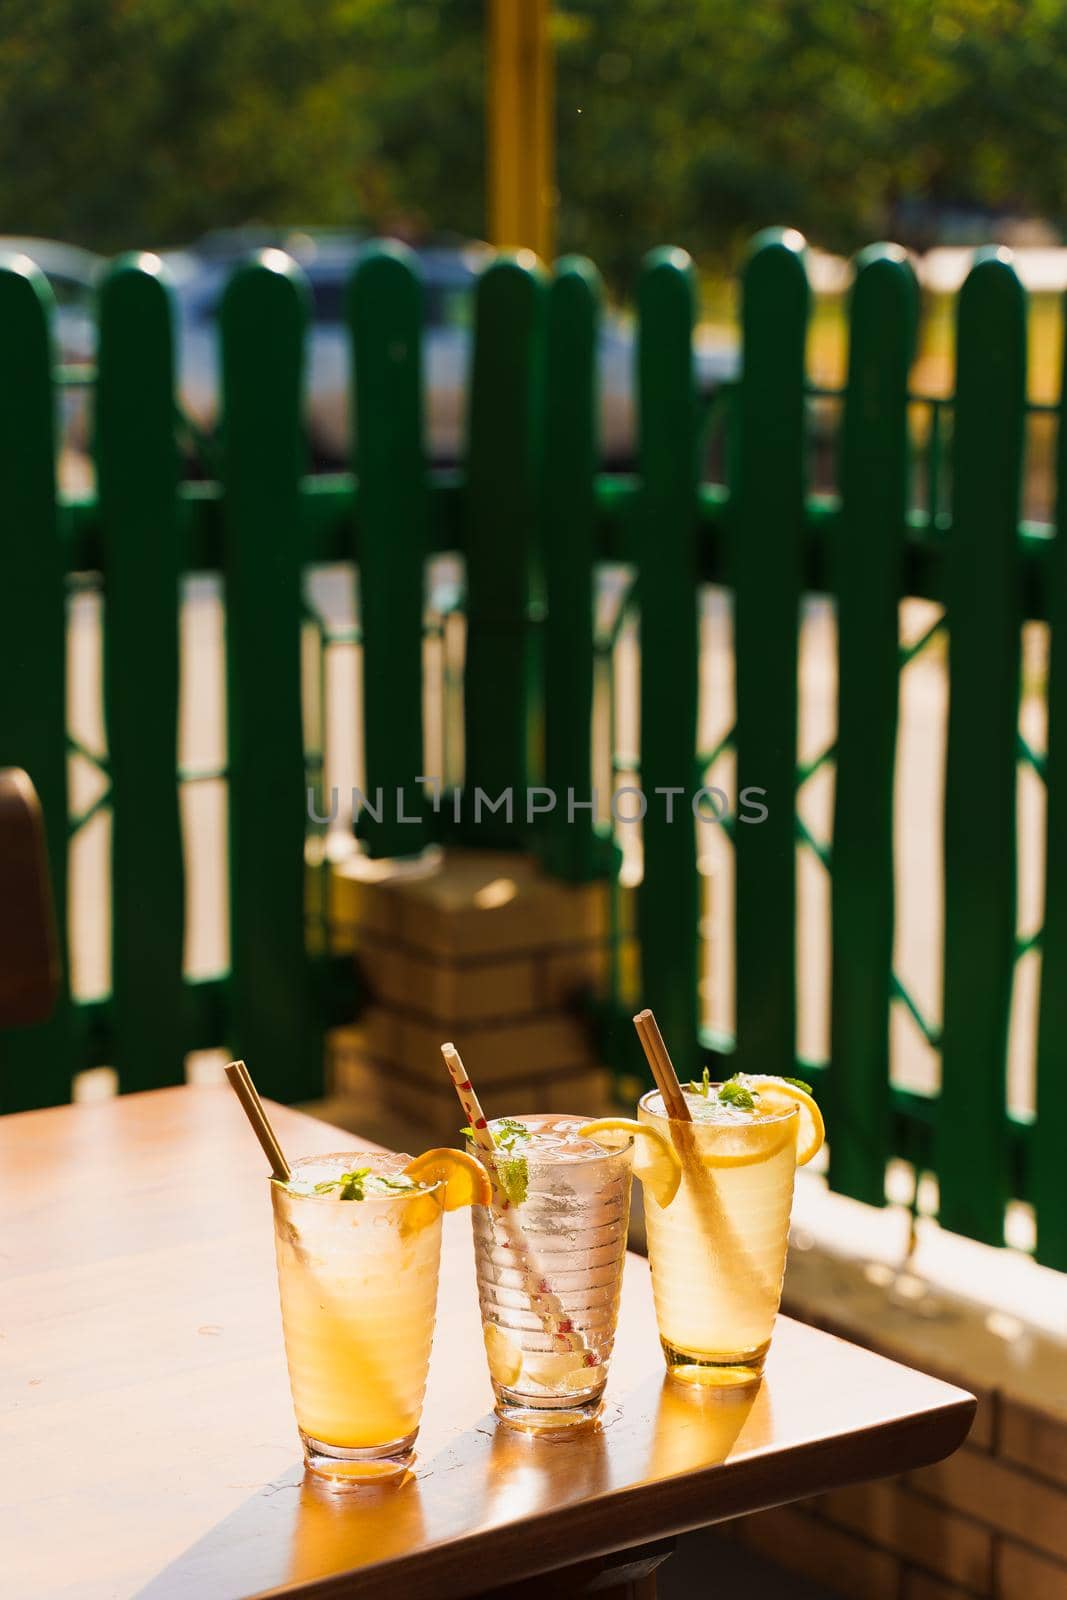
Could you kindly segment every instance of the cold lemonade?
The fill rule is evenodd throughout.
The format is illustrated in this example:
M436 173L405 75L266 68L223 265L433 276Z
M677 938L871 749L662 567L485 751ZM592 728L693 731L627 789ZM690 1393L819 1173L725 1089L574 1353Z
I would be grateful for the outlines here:
M648 1248L659 1331L670 1374L681 1381L713 1386L750 1382L760 1375L780 1302L796 1167L822 1144L822 1122L808 1093L784 1080L753 1078L712 1085L706 1080L684 1091L692 1121L667 1120L660 1092L646 1093L639 1105L640 1122L669 1131L681 1161L681 1185L673 1204L665 1210L647 1193L645 1210Z
M276 1250L283 1326L294 1407L309 1469L332 1478L379 1481L402 1473L410 1462L421 1413L434 1325L441 1237L440 1181L432 1174L422 1182L404 1175L409 1156L358 1151L296 1160L289 1184L272 1181Z
M488 1123L497 1148L493 1155L475 1148L493 1183L493 1203L473 1210L477 1278L484 1333L498 1415L517 1427L538 1431L571 1428L593 1419L599 1408L614 1338L626 1247L632 1168L632 1141L626 1138L621 1149L609 1150L581 1135L582 1118L546 1114L501 1119Z

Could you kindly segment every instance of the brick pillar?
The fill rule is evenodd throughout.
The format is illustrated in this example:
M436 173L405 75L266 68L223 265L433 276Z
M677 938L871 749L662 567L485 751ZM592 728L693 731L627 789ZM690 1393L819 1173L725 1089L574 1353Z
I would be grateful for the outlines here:
M581 1012L583 995L607 992L611 954L610 884L568 885L550 878L525 854L454 850L417 866L356 856L332 869L329 916L336 947L352 949L372 1001L356 1027L339 1030L332 1040L331 1114L388 1142L412 1149L421 1142L458 1143L462 1115L440 1057L439 1045L450 1038L461 1052L490 1116L540 1111L571 1111L592 1117L610 1109L610 1075ZM633 966L629 928L623 946L628 968Z

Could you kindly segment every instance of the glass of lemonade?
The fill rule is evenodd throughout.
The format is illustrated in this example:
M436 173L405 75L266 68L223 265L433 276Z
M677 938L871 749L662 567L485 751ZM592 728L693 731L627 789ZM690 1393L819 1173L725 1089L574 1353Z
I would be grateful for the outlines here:
M632 1172L632 1141L611 1152L578 1133L586 1118L546 1114L494 1120L488 1124L498 1147L494 1155L471 1146L493 1180L493 1204L473 1208L477 1280L485 1340L498 1416L506 1423L532 1433L564 1433L593 1422L599 1413L615 1333L626 1248Z
M402 1475L411 1463L422 1407L434 1325L441 1240L441 1211L436 1182L416 1183L402 1175L409 1156L359 1150L294 1161L289 1184L271 1180L282 1319L293 1402L308 1469L337 1483L379 1483Z
M693 1122L667 1120L660 1091L649 1091L639 1102L639 1120L672 1136L682 1167L681 1187L667 1210L646 1191L645 1215L649 1258L659 1332L671 1378L714 1388L749 1383L759 1379L781 1299L796 1167L799 1114L796 1102L739 1094L742 1105L719 1098L723 1086L704 1083L703 1092L683 1091Z

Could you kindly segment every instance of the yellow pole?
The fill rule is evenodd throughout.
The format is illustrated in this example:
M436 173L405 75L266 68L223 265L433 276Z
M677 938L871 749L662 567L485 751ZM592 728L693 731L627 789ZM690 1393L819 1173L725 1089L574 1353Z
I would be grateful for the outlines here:
M489 235L492 242L502 248L531 248L547 262L554 253L555 190L554 179L554 84L548 26L550 0L487 0L487 102Z

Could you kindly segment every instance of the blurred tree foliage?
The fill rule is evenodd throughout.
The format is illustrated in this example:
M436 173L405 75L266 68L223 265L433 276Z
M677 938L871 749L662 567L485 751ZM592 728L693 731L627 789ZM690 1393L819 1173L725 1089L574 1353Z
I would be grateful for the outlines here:
M1062 0L566 0L558 0L553 22L557 48L560 246L590 251L612 274L629 270L644 247L670 238L704 255L733 253L742 237L769 221L790 221L827 246L846 250L899 224L904 198L1062 216L1067 202L1067 7ZM0 25L0 231L46 233L102 248L179 242L209 227L247 221L386 225L397 217L474 234L484 232L484 0L202 0L4 0Z
M44 233L102 249L179 243L210 227L248 222L351 224L385 217L395 210L423 214L437 224L483 232L481 144L483 121L482 2L472 0L318 0L307 6L288 0L5 0L0 10L0 232Z
M902 200L1062 217L1067 203L1067 167L1050 157L1067 143L1067 7L1060 0L637 0L570 0L558 17L561 235L567 246L593 253L610 272L650 244L673 239L695 250L733 253L756 227L788 221L828 248L847 250L903 227Z

